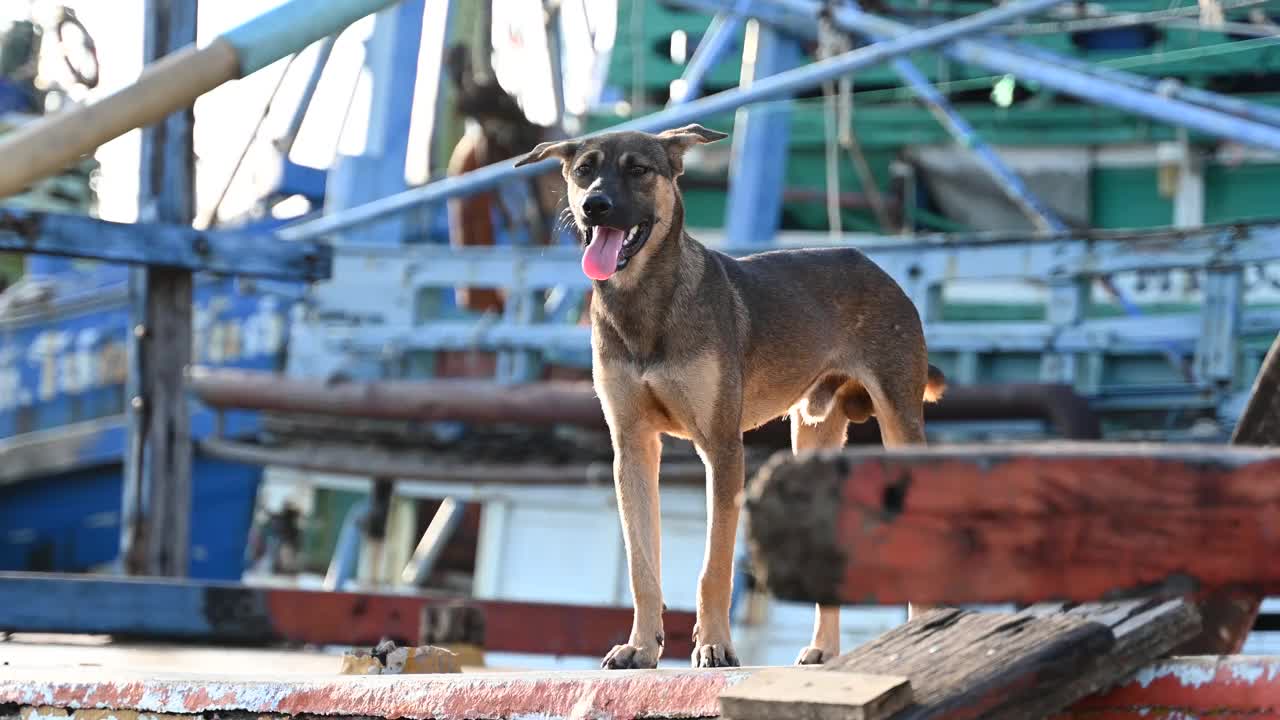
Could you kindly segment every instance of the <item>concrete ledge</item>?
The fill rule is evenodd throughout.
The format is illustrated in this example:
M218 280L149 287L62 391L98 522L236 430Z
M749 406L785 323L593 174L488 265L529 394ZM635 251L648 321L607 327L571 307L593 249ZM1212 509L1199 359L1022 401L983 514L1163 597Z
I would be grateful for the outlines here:
M460 675L380 676L296 675L286 677L136 673L89 668L26 668L0 667L0 717L28 720L135 720L141 715L212 716L219 713L237 712L281 716L338 716L422 720L504 720L529 717L604 720L632 720L636 718L709 718L717 716L719 692L751 676L757 669L558 672L492 672ZM1151 665L1118 689L1086 700L1057 719L1239 718L1280 717L1280 657L1231 656L1220 658L1180 658Z

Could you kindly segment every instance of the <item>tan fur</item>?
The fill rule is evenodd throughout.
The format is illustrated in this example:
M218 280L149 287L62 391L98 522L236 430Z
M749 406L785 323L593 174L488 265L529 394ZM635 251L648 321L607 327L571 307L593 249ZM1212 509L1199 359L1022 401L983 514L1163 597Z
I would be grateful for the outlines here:
M721 139L724 135L693 125L658 134L624 133L539 145L520 164L552 157L561 159L570 207L585 239L599 226L618 228L634 239L648 226L647 239L636 243L611 277L595 283L591 306L594 382L608 421L615 454L615 481L636 611L629 643L614 648L603 661L610 668L654 667L662 649L658 476L662 433L692 440L707 469L707 545L697 593L694 667L737 665L728 627L733 554L744 475L742 432L784 415L790 418L794 453L844 447L848 424L877 416L886 447L924 443L923 402L941 397L946 381L928 362L919 316L908 297L890 277L854 248L769 252L737 260L707 249L684 232L684 205L675 181L683 170L683 153L695 144ZM798 658L799 663L823 663L839 652L839 608L818 608L812 643ZM588 219L581 206L588 195L611 199L606 214Z

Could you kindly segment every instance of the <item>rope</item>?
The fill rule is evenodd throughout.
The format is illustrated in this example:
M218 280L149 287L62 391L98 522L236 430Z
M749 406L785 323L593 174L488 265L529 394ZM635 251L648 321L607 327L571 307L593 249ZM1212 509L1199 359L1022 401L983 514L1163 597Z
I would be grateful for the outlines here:
M217 222L219 212L232 184L239 173L246 158L255 141L259 135L265 122L269 115L286 78L299 54L290 55L275 84L257 120L254 128L244 145L230 173L227 177L213 205L196 226L207 229L214 226Z
M826 180L826 206L829 230L833 237L838 238L842 233L842 220L839 200L840 190L838 133L837 128L844 129L840 124L834 83L829 81L822 84L824 115L824 141ZM824 11L818 22L818 43L816 53L818 59L825 59L850 49L847 38L833 29Z
M834 122L838 136L836 144L848 153L868 202L882 232L892 233L895 229L892 217L860 143L853 129L853 104L852 77L841 77L834 89L831 82L823 84L823 98L828 126ZM851 50L853 46L851 38L833 26L825 9L819 16L818 30L819 38L818 54L820 58L833 56ZM838 232L840 221L838 193L839 189L838 160L830 144L831 139L828 133L828 194L828 216L836 219L830 222L834 232Z

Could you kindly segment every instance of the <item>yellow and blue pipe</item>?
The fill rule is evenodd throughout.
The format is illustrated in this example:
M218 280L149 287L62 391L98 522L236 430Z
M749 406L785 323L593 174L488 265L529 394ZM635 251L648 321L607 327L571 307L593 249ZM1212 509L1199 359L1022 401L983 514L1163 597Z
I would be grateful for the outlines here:
M55 174L98 147L130 131L157 123L171 113L193 105L197 98L227 82L247 76L292 53L299 52L315 41L337 33L357 20L395 4L398 0L292 0L223 34L203 47L192 45L167 56L145 68L135 83L93 102L41 118L0 138L0 199L18 194L38 181Z

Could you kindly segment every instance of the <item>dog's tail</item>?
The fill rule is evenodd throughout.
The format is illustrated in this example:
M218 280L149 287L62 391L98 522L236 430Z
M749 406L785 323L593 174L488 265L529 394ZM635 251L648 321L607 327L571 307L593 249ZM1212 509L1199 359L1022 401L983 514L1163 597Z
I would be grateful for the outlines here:
M945 376L942 371L933 365L929 365L927 373L927 382L924 397L925 402L936 402L941 399L947 388L947 382Z

